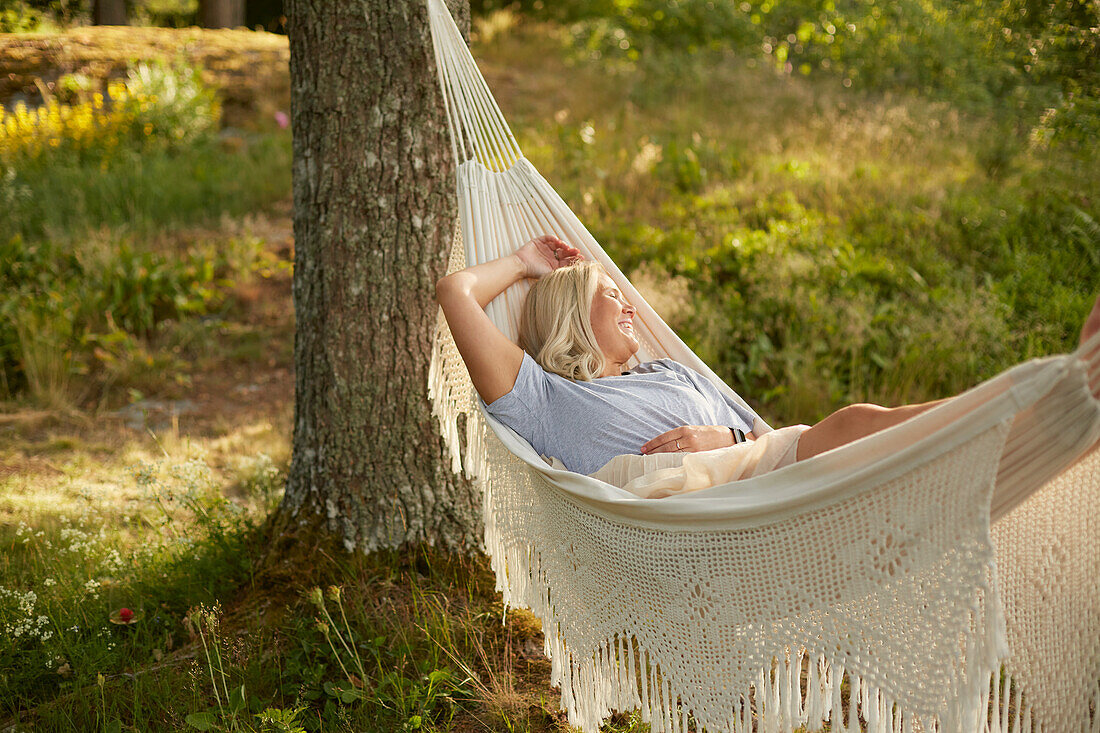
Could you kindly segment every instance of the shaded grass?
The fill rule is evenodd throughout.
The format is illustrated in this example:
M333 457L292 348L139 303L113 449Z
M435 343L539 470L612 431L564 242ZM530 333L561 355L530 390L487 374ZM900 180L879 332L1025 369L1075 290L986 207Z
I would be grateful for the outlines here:
M291 149L289 132L260 134L246 133L223 135L220 140L197 145L178 152L162 151L123 152L100 167L62 159L41 167L16 171L0 183L0 199L8 203L0 215L0 238L9 239L13 236L68 242L105 227L122 236L150 237L167 227L217 220L224 215L236 217L271 206L289 194Z
M45 614L49 622L31 638L21 634L15 647L0 654L6 720L18 730L92 730L115 724L141 730L180 730L189 715L212 713L220 726L235 722L240 730L261 730L257 714L272 710L297 711L305 730L559 729L558 718L536 699L547 673L537 620L517 612L502 626L500 604L485 562L442 556L428 549L352 556L303 525L273 539L256 523L285 477L285 458L258 468L255 460L234 468L234 462L263 445L240 434L243 441L217 448L217 441L191 441L165 446L170 457L158 467L142 462L109 502L86 501L82 517L57 500L36 509L3 507L8 520L30 518L34 531L1 524L6 559L0 566L0 587L37 591L33 610L24 614L0 597L0 623L19 623L22 615ZM217 489L242 496L236 503L251 519L215 533L202 513L171 504L165 489L191 491L208 476L202 465L219 465ZM232 692L244 687L240 709L232 714L210 684L209 663ZM308 590L342 584L342 609L329 599L323 615ZM138 620L130 627L107 624L107 616L121 605L135 609ZM125 570L105 579L102 566L113 550L123 556ZM277 545L281 562L254 573L271 545ZM73 564L66 544L79 542L86 562ZM172 522L153 522L162 501L170 504ZM84 536L64 529L97 523L101 531ZM78 505L91 497L57 486ZM132 459L149 450L133 444L128 451ZM211 495L206 508L229 505ZM109 472L117 459L98 466ZM343 640L331 639L337 625ZM184 458L206 452L206 459Z

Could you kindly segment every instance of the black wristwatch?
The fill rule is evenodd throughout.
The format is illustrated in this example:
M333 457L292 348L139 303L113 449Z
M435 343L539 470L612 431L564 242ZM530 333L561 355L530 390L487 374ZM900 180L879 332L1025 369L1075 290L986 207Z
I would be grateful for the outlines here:
M747 438L745 432L737 428L729 427L733 435L735 444L746 442Z

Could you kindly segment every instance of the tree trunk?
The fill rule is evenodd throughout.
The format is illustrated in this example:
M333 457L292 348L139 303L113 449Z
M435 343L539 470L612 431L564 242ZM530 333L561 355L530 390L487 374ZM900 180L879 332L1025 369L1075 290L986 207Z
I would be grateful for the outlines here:
M451 549L476 547L480 523L480 496L471 483L452 474L427 395L431 336L437 314L433 285L444 272L455 224L454 167L436 75L425 0L350 0L338 2L287 1L292 96L295 262L293 290L296 316L296 406L292 463L282 510L284 520L307 524L319 517L329 530L341 534L346 547L366 550L427 541ZM469 27L469 0L458 0L460 23Z
M199 26L206 28L233 28L245 25L245 0L200 0L198 18Z
M93 24L98 25L128 25L128 19L124 0L94 0L93 9Z

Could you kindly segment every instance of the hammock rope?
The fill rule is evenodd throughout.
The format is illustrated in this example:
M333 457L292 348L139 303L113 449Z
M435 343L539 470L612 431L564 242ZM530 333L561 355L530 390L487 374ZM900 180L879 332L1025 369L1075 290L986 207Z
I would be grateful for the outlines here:
M523 439L484 413L441 313L434 334L429 391L455 470L475 479L483 489L484 541L506 607L528 607L542 622L551 673L570 723L591 732L613 711L637 709L655 732L706 731L787 731L830 724L833 731L1100 732L1100 450L1085 454L1100 438L1100 403L1091 394L1100 382L1100 334L1072 354L1024 363L899 426L769 474L666 499L645 500L586 476L553 469ZM637 310L638 361L671 357L703 374L732 399L745 402L694 354L653 310L522 152L442 0L427 0L437 67L451 136L460 216L448 265L451 272L509 254L535 235L555 233L601 264ZM487 314L514 341L527 283L518 283L487 307Z

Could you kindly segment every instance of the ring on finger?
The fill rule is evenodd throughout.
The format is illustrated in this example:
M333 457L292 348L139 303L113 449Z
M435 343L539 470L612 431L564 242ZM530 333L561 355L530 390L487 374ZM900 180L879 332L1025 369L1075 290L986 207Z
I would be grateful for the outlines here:
M676 443L676 447L678 452L682 452L682 449L680 445L679 440L677 440Z

